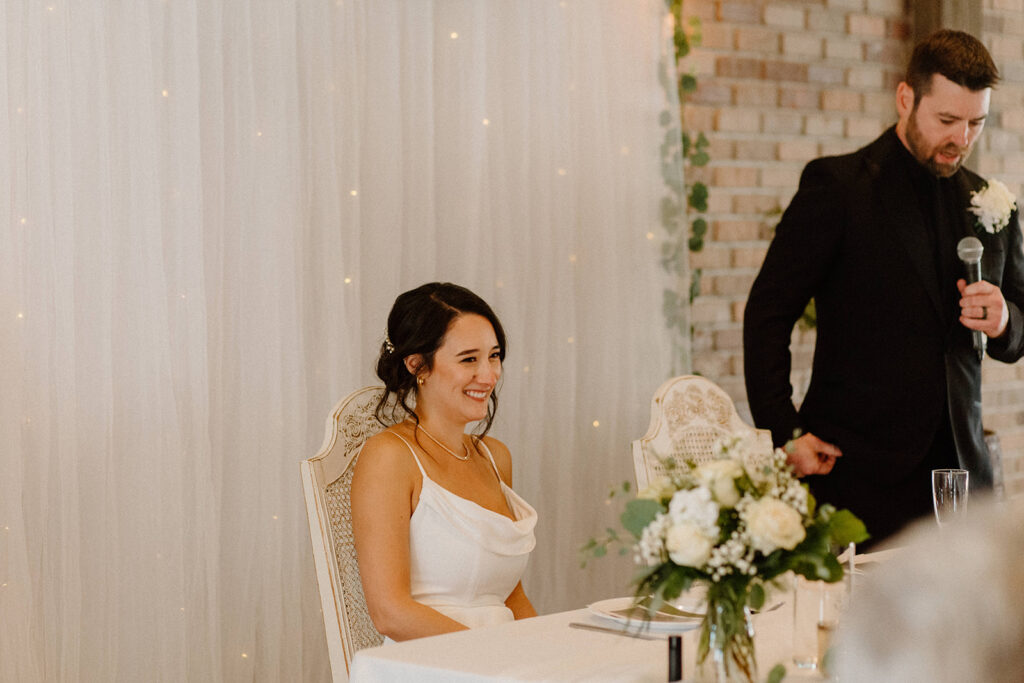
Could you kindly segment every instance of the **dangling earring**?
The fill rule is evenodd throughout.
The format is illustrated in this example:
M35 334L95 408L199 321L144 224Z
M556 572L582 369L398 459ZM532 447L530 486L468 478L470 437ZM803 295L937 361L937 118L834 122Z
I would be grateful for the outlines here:
M417 382L419 386L423 386L425 383L425 378L421 377L417 377Z

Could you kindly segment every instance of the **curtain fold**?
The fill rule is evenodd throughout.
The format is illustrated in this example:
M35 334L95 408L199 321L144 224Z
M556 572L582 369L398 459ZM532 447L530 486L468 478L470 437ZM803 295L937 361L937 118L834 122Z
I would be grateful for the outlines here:
M8 0L0 6L0 355L3 387L0 424L0 681L329 680L329 670L297 467L320 447L324 419L337 398L371 382L388 310L396 295L431 279L463 283L491 302L507 329L509 344L495 434L512 449L516 489L539 510L538 546L523 584L542 613L629 592L629 558L607 558L580 569L577 548L615 521L617 506L603 504L609 486L633 478L629 442L645 432L651 395L673 368L689 364L673 350L662 309L663 289L679 289L658 259L673 226L661 223L666 172L678 178L679 166L662 167L660 115L675 98L658 79L658 68L674 69L663 1L532 0L524 2L202 2L72 3Z

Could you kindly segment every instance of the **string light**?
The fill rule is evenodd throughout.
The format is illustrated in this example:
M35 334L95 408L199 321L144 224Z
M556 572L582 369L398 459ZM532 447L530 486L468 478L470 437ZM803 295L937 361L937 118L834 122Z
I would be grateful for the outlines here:
M354 189L350 191L350 195L354 197L358 195L358 191Z
M167 89L163 89L161 92L162 96L165 98L169 97L169 92Z
M257 137L261 137L263 136L263 132L261 131L257 131L256 134Z
M628 146L624 145L620 148L620 154L623 156L628 156L630 152L630 148Z
M529 373L530 371L530 366L528 365L523 367L523 372L525 373Z
M25 217L21 217L20 219L20 223L23 225L26 225L28 221L29 220Z
M274 520L278 520L278 515L273 515L272 518Z
M484 118L482 121L483 125L485 126L489 126L490 124L490 122L488 118Z
M563 176L567 175L567 170L563 168L559 168L557 171L558 175Z
M16 316L19 320L24 318L25 317L23 312L18 312Z
M571 336L567 338L567 343L572 344L574 343L574 337Z
M352 283L352 279L351 277L347 277L345 278L344 279L344 284L350 284Z
M577 259L577 255L575 254L570 254L569 258L569 262L572 263L576 263Z
M247 659L248 657L247 653L243 652L242 654L241 652L241 656L243 659Z
M456 32L452 32L450 35L450 37L452 40L456 40L459 36L460 35Z
M653 240L655 236L653 232L649 232L647 233L646 234L646 239L651 240Z
M593 426L593 427L597 428L600 427L600 423L598 420L594 420L592 424Z

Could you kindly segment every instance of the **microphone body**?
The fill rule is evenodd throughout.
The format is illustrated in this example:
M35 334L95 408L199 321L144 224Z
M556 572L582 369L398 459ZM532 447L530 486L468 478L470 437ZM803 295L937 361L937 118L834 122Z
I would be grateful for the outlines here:
M965 279L968 284L972 284L981 280L981 258L983 251L983 245L976 237L970 236L960 240L957 246L957 252L958 256L965 266ZM983 332L976 330L972 330L973 346L978 355L979 361L983 360L985 354L987 338Z

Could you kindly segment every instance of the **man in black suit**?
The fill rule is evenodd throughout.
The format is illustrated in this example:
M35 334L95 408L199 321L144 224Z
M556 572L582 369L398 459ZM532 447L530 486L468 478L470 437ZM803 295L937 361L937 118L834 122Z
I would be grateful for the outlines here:
M770 429L778 446L800 431L788 459L799 476L805 476L818 500L849 508L864 520L875 543L931 509L930 469L961 466L969 470L972 491L991 486L992 472L981 423L981 361L971 342L973 329L986 334L988 355L1007 363L1024 355L1024 256L1016 209L1009 199L996 203L994 233L978 224L993 222L991 214L980 218L970 212L972 193L985 189L987 181L962 167L985 123L997 70L984 46L967 33L942 30L916 45L905 77L896 90L898 122L869 145L849 155L814 160L804 169L798 190L780 222L747 303L744 322L745 379L752 415L758 427ZM798 412L792 401L790 339L793 326L812 296L817 306L817 337L810 386ZM983 244L982 281L968 285L955 249L960 238L976 235Z

